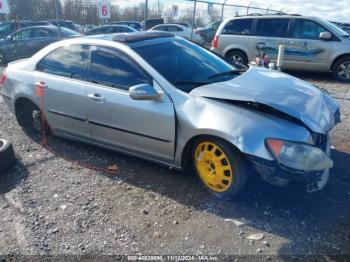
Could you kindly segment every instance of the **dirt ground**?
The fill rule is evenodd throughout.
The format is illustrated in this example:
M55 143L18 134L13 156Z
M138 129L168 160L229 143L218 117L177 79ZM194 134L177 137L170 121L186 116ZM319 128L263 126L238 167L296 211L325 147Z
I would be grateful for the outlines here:
M116 255L120 254L179 255L226 255L247 256L259 254L261 258L277 258L289 260L291 255L323 255L316 260L329 261L328 256L350 254L350 85L336 83L328 75L306 74L296 75L328 90L341 106L342 122L332 131L334 166L328 186L321 192L306 194L303 186L295 184L285 188L275 188L254 177L245 192L234 201L219 201L198 186L190 173L175 171L156 164L78 143L54 137L49 139L49 145L58 155L52 153L40 146L40 138L38 134L23 131L0 99L0 137L12 140L18 161L13 168L0 176L0 255ZM73 160L77 160L103 167L116 165L119 173L114 175L94 171L64 160L61 155ZM258 240L248 240L249 235L261 233Z

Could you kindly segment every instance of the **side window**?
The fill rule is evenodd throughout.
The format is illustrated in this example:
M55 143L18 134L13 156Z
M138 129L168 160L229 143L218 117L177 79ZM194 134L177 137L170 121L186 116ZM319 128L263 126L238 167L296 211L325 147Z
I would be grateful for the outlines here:
M50 74L75 79L82 80L84 79L86 64L89 54L89 47L81 45L72 45L70 46L62 47L55 50L49 54L44 58L37 64L36 70Z
M257 21L257 25L255 34L259 36L276 37L287 37L288 33L289 19L258 19Z
M155 30L164 31L168 31L168 27L164 26L158 26L160 27L156 27Z
M100 48L92 51L91 60L91 82L97 84L127 90L132 86L139 84L146 83L150 82L140 69L139 69L128 59L123 55L115 51L104 48Z
M229 34L236 35L234 34L243 35L250 35L251 33L251 31L253 19L236 19L227 23L223 30L222 34L226 34L231 35Z
M50 30L38 28L37 28L33 30L31 34L31 38L44 38L57 37L58 35L57 36L56 32Z
M26 40L31 38L31 35L32 29L26 29L24 30L23 30L14 34L13 37L14 40Z
M324 27L317 23L309 20L300 19L296 19L294 23L294 27L292 33L292 37L303 39L317 39L318 41L320 33L323 32L328 31L328 30L324 28Z

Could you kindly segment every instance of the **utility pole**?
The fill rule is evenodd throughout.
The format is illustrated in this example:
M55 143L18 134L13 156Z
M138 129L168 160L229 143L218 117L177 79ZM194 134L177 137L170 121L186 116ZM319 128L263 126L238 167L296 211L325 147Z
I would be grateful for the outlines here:
M222 5L222 11L221 16L221 20L223 20L224 15L224 11L225 5L228 0L225 0Z
M144 17L145 23L146 25L146 20L148 16L148 0L145 0L145 4Z
M157 14L159 18L161 17L160 14L160 0L158 0L157 10Z
M197 4L197 0L194 0L194 7L193 11L192 24L191 37L191 41L193 38L193 33L195 25L196 8Z
M59 33L59 37L61 38L61 24L60 26L61 22L60 20L61 14L61 8L60 1L58 0L55 1L56 20Z

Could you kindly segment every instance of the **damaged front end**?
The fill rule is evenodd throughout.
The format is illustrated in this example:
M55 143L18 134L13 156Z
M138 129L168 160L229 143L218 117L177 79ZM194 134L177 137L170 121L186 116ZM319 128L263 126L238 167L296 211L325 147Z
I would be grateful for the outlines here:
M191 94L220 101L226 104L231 104L235 107L244 108L251 112L263 115L267 118L281 119L280 125L284 126L286 121L304 128L305 132L309 133L311 139L307 141L296 140L291 133L288 139L288 133L274 133L275 127L266 126L264 141L268 156L263 156L253 152L245 152L249 160L264 180L274 185L285 186L291 181L298 181L306 183L306 192L312 192L323 189L329 178L329 170L334 165L330 157L330 144L329 133L334 126L341 121L339 106L327 93L301 80L283 73L267 70L250 68L246 73L230 81L219 83L221 84L203 86L193 90ZM274 134L269 136L267 130Z

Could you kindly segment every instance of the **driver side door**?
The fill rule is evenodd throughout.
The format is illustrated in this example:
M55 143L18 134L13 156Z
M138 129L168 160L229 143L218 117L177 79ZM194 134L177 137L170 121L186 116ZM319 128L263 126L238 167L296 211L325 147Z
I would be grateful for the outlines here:
M131 98L128 91L130 87L141 84L148 84L153 85L153 79L129 57L125 54L115 49L97 46L92 46L91 51L90 75L89 84L85 88L87 98L88 120L93 140L102 145L119 150L124 151L143 156L160 159L162 161L171 162L174 156L175 134L175 114L172 101L165 95L161 101L151 100L147 101L135 100Z

